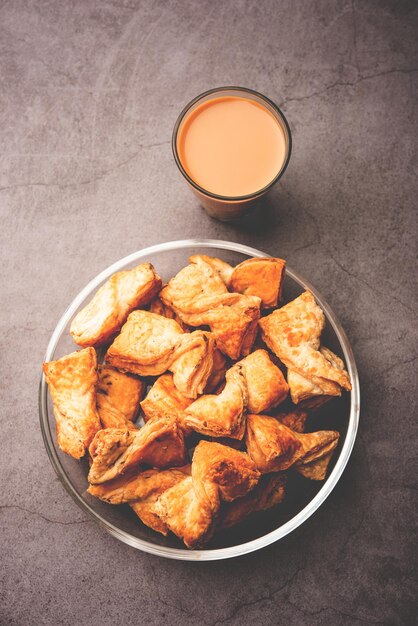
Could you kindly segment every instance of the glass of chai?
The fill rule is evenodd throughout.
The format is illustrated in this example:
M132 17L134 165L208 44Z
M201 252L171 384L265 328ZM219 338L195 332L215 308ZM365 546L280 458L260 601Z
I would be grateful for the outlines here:
M238 217L254 207L282 176L289 162L292 142L290 128L282 112L270 99L255 91L240 87L220 87L206 92L196 97L183 109L174 127L172 142L173 153L178 168L209 215L223 221L227 221Z

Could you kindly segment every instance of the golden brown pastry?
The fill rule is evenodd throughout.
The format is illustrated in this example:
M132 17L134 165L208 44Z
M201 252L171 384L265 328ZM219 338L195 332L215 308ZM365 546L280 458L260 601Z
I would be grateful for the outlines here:
M187 474L176 470L165 470L166 475L163 479L156 477L154 482L152 479L147 481L147 489L144 493L143 497L135 502L131 502L130 505L143 524L144 524L156 532L161 534L167 536L169 532L169 528L156 513L156 505L159 497L166 491L175 485L181 482L186 478Z
M185 333L178 345L175 355L175 359L170 366L173 376L174 385L187 397L194 398L204 392L214 368L215 341L212 333L201 330L196 330L190 333Z
M286 470L290 467L303 456L302 444L295 433L274 418L262 415L256 415L250 414L247 418L246 443L248 453L255 463L258 469L263 473Z
M190 327L186 324L184 324L180 318L169 306L162 302L161 298L158 295L151 303L149 308L150 312L158 314L169 319L175 320L181 327L184 332L190 332Z
M197 263L199 259L211 266L211 268L217 272L229 290L238 293L260 297L262 308L271 308L276 306L281 297L285 275L286 261L282 259L272 257L247 259L235 267L231 266L227 263L218 258L204 255L194 255L188 260L192 263Z
M121 476L111 481L98 485L89 485L88 492L92 495L111 504L129 503L142 522L156 531L168 535L168 528L155 513L155 503L161 494L186 478L190 473L190 466L164 470L150 469L133 476Z
M155 468L141 471L139 473L120 475L116 478L100 484L91 484L87 491L92 495L110 504L117 505L142 500L149 496L151 491L157 489L162 491L167 489L190 474L190 464L185 466L161 470Z
M169 370L173 373L173 381L177 388L188 397L194 398L204 390L213 369L213 358L215 347L214 337L211 333L201 330L197 330L191 333L184 333L179 325L174 321L149 311L137 310L130 314L120 333L108 350L106 359L110 364L119 369L145 376L159 375Z
M182 539L187 547L191 548L200 547L212 536L215 523L214 520L219 508L219 498L216 486L211 487L206 494L204 489L195 491L193 478L190 476L168 490L159 497L155 505L155 512L163 524L177 536Z
M240 361L240 364L243 368L247 386L248 395L247 408L250 413L261 413L279 405L286 399L289 389L288 385L280 369L271 360L266 350L260 349L255 351Z
M283 259L277 258L252 258L245 261L235 267L231 276L229 287L232 291L248 295L254 295L261 298L261 304L262 308L269 308L276 307L281 297L283 284L285 276L286 263Z
M329 453L317 459L307 463L302 463L295 466L295 469L304 476L313 480L323 480L326 476L328 466L334 452L333 448ZM279 421L292 430L299 433L305 432L305 426L308 414L305 410L297 408L289 413L281 413L275 416Z
M265 411L281 403L286 397L288 390L286 382L280 370L271 361L266 351L258 350L243 359L228 370L226 374L226 385L219 395L203 395L187 408L185 412L185 422L187 426L200 433L216 437L227 437L241 440L245 431L245 419L246 411L259 412Z
M146 376L163 374L175 359L175 353L180 340L184 334L180 326L175 321L147 311L137 310L130 314L120 333L109 348L106 357L108 362L123 371L127 371Z
M218 258L205 255L194 255L189 257L189 263L199 263L199 260L201 260L207 264L215 271L216 271L228 289L230 284L231 279L234 269L230 264Z
M58 445L63 451L77 459L81 458L85 453L97 431L101 428L100 418L96 407L96 390L98 378L96 353L94 348L86 348L63 357L57 360L43 364L43 369L52 399L56 424Z
M245 495L255 487L259 479L260 475L252 461L246 453L240 452L213 442L200 441L196 447L192 461L191 476L164 492L158 500L155 507L156 513L174 534L181 538L188 547L193 548L202 545L210 539L216 526L219 509L221 501L230 502Z
M328 454L325 454L310 462L301 462L295 465L295 470L306 478L313 480L325 480L328 468L328 467L334 452L334 448L337 446L338 440L336 438L335 445Z
M305 430L305 426L308 415L306 411L299 408L295 408L294 410L277 414L273 418L277 419L286 426L292 430L299 433L303 433Z
M172 374L168 373L159 377L149 391L146 397L141 403L145 421L147 421L151 418L170 416L175 418L185 433L189 434L191 429L186 426L185 421L185 411L193 401L180 392L174 384Z
M254 513L270 509L283 501L285 495L286 475L279 473L262 476L256 487L245 496L234 501L222 504L220 509L218 525L219 528L228 528L239 523Z
M320 349L320 336L325 324L325 318L321 308L317 305L311 292L306 291L293 301L260 320L259 324L262 331L262 338L270 348L288 368L288 379L292 400L296 403L302 399L316 395L339 395L341 387L350 391L351 385L348 373L344 369L342 361L331 352L325 348Z
M291 392L292 401L296 404L303 403L304 406L315 408L321 405L332 397L341 395L341 386L337 383L333 381L316 377L307 378L294 370L288 369L288 382ZM344 370L344 365L343 361L328 349L320 346L319 351L330 364L337 369Z
M242 355L248 354L254 341L257 330L257 323L260 313L260 301L258 297L229 293L221 277L201 256L192 257L193 262L183 269L161 290L160 295L163 302L174 310L185 323L194 327L204 325L209 326L216 339L217 345L221 351L232 359L236 360Z
M229 362L223 354L219 349L215 348L213 355L213 368L208 380L205 388L203 393L210 393L214 392L219 389L222 384L225 383L225 378L226 372L229 367Z
M151 465L158 468L185 465L186 453L183 433L174 418L165 417L151 419L141 429L134 431L126 429L106 429L98 431L90 446L89 450L92 460L88 479L91 484L98 484L111 480L131 469L137 467L141 464Z
M103 428L125 428L136 430L137 428L133 422L138 412L141 400L145 390L145 383L138 378L129 374L123 373L108 365L99 365L98 369L99 377L97 392L97 407Z
M95 346L100 345L111 339L120 329L122 325L126 320L130 312L139 307L148 304L160 289L162 284L161 280L150 263L143 263L132 269L116 273L101 286L92 299L75 317L71 323L70 332L75 342L82 346Z
M307 475L306 468L307 464L309 477L317 480L318 475L323 476L333 452L338 444L339 433L335 431L320 431L312 433L302 434L296 433L273 417L250 414L247 419L246 445L248 453L262 473L266 473L286 470L293 465L299 471L302 466L302 474ZM326 459L326 467L321 467L321 471L312 471L310 464L318 461Z
M226 385L219 395L203 395L190 405L185 412L185 425L197 432L215 437L227 437L241 440L245 432L245 412L248 401L248 395L245 377L241 367L236 364L226 372Z

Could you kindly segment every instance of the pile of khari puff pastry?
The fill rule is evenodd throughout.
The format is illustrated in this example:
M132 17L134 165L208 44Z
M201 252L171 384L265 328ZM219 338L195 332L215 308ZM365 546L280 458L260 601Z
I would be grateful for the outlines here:
M206 544L217 529L231 527L249 515L281 503L285 494L287 469L313 480L323 480L340 434L335 431L304 432L309 411L352 387L342 360L319 342L326 318L309 290L282 307L280 303L286 262L278 258L253 258L233 267L218 258L196 255L165 287L151 264L144 263L132 269L114 274L74 318L69 332L82 349L43 366L54 407L59 447L77 460L87 454L90 462L88 493L112 505L128 503L144 524L166 536L171 530L191 549ZM98 365L95 347L107 347L104 363ZM139 428L135 423L141 411L145 424Z

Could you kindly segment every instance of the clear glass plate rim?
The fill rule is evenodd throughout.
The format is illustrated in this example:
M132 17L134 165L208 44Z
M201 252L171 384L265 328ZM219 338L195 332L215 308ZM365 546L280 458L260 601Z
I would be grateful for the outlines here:
M334 488L342 474L351 454L358 428L360 408L360 394L358 374L353 352L345 332L331 308L318 291L295 271L287 267L287 274L302 287L311 291L324 311L327 318L334 330L341 345L352 384L349 421L346 437L338 459L330 475L314 498L295 516L277 529L254 540L235 546L209 550L191 550L161 546L133 537L110 523L95 512L80 496L67 477L54 447L48 419L46 380L42 373L39 390L39 408L41 431L49 458L59 478L76 503L98 523L111 534L128 545L152 554L178 560L216 560L235 557L260 549L284 537L305 522L322 504ZM117 261L98 274L77 295L61 317L55 328L47 347L45 361L51 360L62 332L78 307L93 290L112 274L128 264L146 256L160 252L194 247L213 248L228 250L255 257L267 257L271 256L257 249L239 243L221 240L203 239L186 239L156 244L135 252Z

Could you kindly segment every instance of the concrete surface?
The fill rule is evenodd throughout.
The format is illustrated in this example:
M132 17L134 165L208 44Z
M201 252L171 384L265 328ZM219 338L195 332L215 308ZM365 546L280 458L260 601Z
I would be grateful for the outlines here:
M185 2L124 0L34 1L0 1L0 78L1 342L1 553L0 624L151 624L228 624L413 624L416 595L414 584L414 385L416 378L416 178L416 142L417 4L411 1L221 1ZM352 458L338 487L317 514L284 541L239 560L206 564L170 562L135 551L106 535L80 511L62 487L48 461L38 425L37 392L41 363L50 333L70 300L96 273L120 257L152 243L193 236L221 238L247 243L283 257L316 285L334 307L350 337L359 366L363 404L360 431ZM170 135L177 114L189 99L207 88L224 84L246 85L265 93L282 106L293 130L294 152L288 171L262 214L230 226L212 220L203 213L179 176L171 156Z

